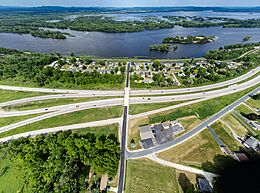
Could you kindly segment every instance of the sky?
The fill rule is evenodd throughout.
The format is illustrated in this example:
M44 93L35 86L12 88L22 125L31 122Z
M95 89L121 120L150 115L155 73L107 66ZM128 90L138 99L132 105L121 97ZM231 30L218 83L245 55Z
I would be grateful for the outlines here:
M0 0L0 6L56 6L80 6L84 7L93 6L116 7L129 7L152 6L260 6L260 0Z

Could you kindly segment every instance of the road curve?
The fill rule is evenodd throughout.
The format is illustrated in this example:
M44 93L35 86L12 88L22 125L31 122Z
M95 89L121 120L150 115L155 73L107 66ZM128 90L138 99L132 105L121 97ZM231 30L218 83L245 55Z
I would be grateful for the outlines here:
M113 98L115 99L110 99L98 100L75 103L64 105L55 106L51 107L42 108L30 110L18 111L12 111L0 112L0 118L4 117L21 116L35 114L52 112L57 111L64 111L73 109L76 111L89 109L94 108L98 108L112 106L122 105L123 103L123 98Z
M14 129L20 127L30 124L46 119L61 115L75 112L92 108L99 108L99 104L94 107L95 106L81 106L67 109L53 112L42 115L32 118L16 123L9 125L1 127L0 128L0 133ZM113 104L108 103L107 105L103 104L100 107L111 106L118 106L118 104L117 103Z
M173 147L186 141L205 129L208 125L210 125L217 120L226 114L246 100L250 98L250 96L260 92L260 86L236 101L230 105L226 107L205 121L195 128L179 137L171 141L155 147L148 149L142 150L130 151L126 150L127 152L127 157L132 159L135 158L139 158L147 156L151 154L161 152Z
M17 105L19 104L32 102L46 100L55 99L59 99L76 98L86 98L101 97L97 95L93 95L89 96L84 94L56 94L54 95L48 95L33 97L26 98L15 100L4 102L0 103L0 107L4 107L8 106Z
M23 137L27 137L50 133L61 131L65 131L79 129L90 127L95 127L109 125L119 123L121 120L121 118L113 118L115 119L110 119L97 121L85 123L79 124L62 126L53 128L42 129L40 130L31 131L6 137L0 139L0 142L5 142L10 140L14 140Z
M214 98L234 93L241 91L247 88L255 85L259 83L260 81L260 76L255 77L255 78L243 83L234 85L230 87L222 88L224 89L214 90L206 92L176 95L172 96L165 96L143 97L134 97L130 98L130 104L137 104L156 103L176 101L181 101L201 99L205 99ZM53 107L22 111L1 112L0 117L20 116L24 115L37 114L47 112L51 112L55 111L68 109L77 107L81 107L86 109L90 108L99 107L105 107L109 106L122 105L123 101L123 98L112 98L114 99L109 99L89 101L86 102L76 103L66 105L62 105Z

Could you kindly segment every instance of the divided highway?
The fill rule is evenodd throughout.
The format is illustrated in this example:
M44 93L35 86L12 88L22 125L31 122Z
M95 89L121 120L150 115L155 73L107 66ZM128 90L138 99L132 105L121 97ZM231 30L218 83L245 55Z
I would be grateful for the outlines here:
M214 84L204 86L187 88L174 89L154 90L132 90L129 95L153 95L168 94L183 93L196 92L205 91L207 90L219 88L231 85L247 79L258 73L260 70L260 66L256 68L241 76L234 79ZM72 94L81 94L86 96L84 97L103 96L124 96L124 92L119 90L81 90L59 89L37 88L20 87L12 86L0 85L0 89L6 90L21 91L38 92L47 93L51 93Z

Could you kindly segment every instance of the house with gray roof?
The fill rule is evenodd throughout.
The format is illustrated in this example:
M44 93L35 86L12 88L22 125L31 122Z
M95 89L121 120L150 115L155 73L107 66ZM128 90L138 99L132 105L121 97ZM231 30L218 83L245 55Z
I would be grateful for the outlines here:
M259 150L260 152L260 142L255 138L251 136L244 142L244 145L248 148L254 149L253 150L258 152Z
M154 146L154 136L152 131L150 125L147 125L139 127L140 131L141 143L144 149L146 149Z

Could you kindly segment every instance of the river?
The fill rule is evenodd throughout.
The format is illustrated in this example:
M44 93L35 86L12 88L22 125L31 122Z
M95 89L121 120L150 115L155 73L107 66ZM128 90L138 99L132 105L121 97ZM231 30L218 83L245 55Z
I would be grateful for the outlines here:
M248 36L252 37L249 42L260 42L260 28L224 28L220 27L200 28L185 28L177 26L171 29L167 29L155 30L131 33L114 33L92 32L82 32L67 30L60 30L68 32L73 35L73 37L69 37L65 40L44 39L33 37L30 35L23 35L8 33L0 33L0 47L11 48L21 50L27 50L45 53L58 52L64 55L69 55L72 51L77 55L85 55L101 57L131 57L138 56L143 57L166 58L198 57L202 56L210 50L218 49L218 48L229 44L242 43L243 37ZM149 50L149 46L153 44L160 44L163 38L170 36L175 36L177 35L181 36L194 35L211 35L216 36L216 41L210 43L199 45L178 45L179 47L177 51L173 52L163 53L155 51L151 52ZM247 17L251 16L255 14L247 14ZM227 13L230 18L231 14Z

